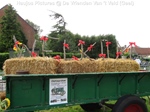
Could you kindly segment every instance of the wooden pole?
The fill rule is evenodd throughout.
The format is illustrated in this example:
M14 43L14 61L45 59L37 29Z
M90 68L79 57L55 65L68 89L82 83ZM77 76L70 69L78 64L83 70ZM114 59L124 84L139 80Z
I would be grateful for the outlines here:
M101 54L103 54L103 40L101 40Z
M130 60L132 57L132 46L131 44L130 53Z
M109 45L107 45L107 56L109 59Z
M81 44L81 61L84 57L84 53L83 55L84 49L83 48L83 44Z
M36 43L36 41L35 39L32 47L32 52L34 52Z
M64 45L63 45L64 58L65 61L66 59L66 50ZM64 40L64 44L65 44L66 44L66 40Z
M45 56L44 51L45 41L43 39L42 48L42 52L43 58Z

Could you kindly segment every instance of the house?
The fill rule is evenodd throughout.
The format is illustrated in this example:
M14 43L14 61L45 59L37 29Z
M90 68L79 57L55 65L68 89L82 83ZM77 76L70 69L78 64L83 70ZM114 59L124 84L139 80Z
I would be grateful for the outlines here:
M21 16L17 14L17 19L21 26L23 32L27 40L28 40L27 45L29 49L31 49L33 45L35 38L36 30L25 21ZM8 5L6 5L0 9L0 18L2 18L5 14L5 9L7 9Z
M150 48L146 48L136 47L131 48L133 49L132 52L134 54L136 54L142 57L145 57L150 55Z
M138 46L134 46L133 48L133 45L131 50L132 54L133 54L137 55L141 57L145 57L150 56L150 48L142 48ZM128 47L129 46L124 45L126 46L120 47L118 48L120 52L120 49L122 51Z

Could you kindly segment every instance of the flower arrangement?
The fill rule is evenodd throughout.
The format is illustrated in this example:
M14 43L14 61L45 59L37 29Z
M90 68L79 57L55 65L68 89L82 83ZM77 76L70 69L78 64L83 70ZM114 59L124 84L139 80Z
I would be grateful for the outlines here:
M16 41L13 47L13 50L16 52L17 56L17 57L21 57L23 53L24 51L25 53L25 50L22 43L18 41Z
M13 50L14 50L17 56L15 57L21 57L25 55L22 53L26 52L26 49L30 55L30 56L35 57L37 56L37 53L34 52L35 45L36 39L34 42L32 52L30 51L26 45L18 41L17 40L15 37L16 36L13 37L14 43Z
M122 56L124 56L128 57L130 55L129 50L130 52L130 48L127 48L122 54Z

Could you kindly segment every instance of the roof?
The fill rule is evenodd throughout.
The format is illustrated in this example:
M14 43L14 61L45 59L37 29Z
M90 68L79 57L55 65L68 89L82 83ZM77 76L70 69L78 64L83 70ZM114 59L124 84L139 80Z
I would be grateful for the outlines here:
M134 48L136 53L139 55L150 55L150 48L144 48L136 47Z
M1 11L7 9L8 5L6 5L4 6L0 9L0 18L5 15L5 12L3 11ZM17 13L17 16L25 22L36 32L36 29L35 29L29 24Z

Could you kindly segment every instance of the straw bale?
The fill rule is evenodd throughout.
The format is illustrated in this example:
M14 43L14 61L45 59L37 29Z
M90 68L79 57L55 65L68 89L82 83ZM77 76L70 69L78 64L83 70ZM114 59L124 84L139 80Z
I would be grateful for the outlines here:
M136 61L129 59L114 59L108 58L102 59L102 58L94 60L94 59L91 60L87 58L83 58L83 59L78 61L76 60L62 60L64 59L59 60L59 61L52 58L42 57L24 57L20 58L14 58L6 60L4 64L4 73L7 74L16 74L17 71L29 71L30 74L50 74L63 73L61 74L68 73L80 73L99 72L126 72L135 71L139 71L140 67L138 63L136 63Z
M98 68L96 61L94 59L92 60L86 59L88 58L83 58L83 59L78 61L76 60L70 60L64 61L64 60L60 62L58 69L59 67L58 72L59 73L84 73L93 72L97 72Z
M79 61L73 60L66 60L68 61L63 60L60 62L57 73L81 73L98 72L122 72L137 71L141 68L139 66L134 60L128 59L114 59L108 58L104 59L90 60L86 58L83 59Z
M55 59L46 57L23 57L19 58L13 58L9 59L4 62L4 67L3 65L4 73L7 74L16 74L17 71L29 71L30 74L55 74L56 72L57 67L56 69L56 67L58 63Z

